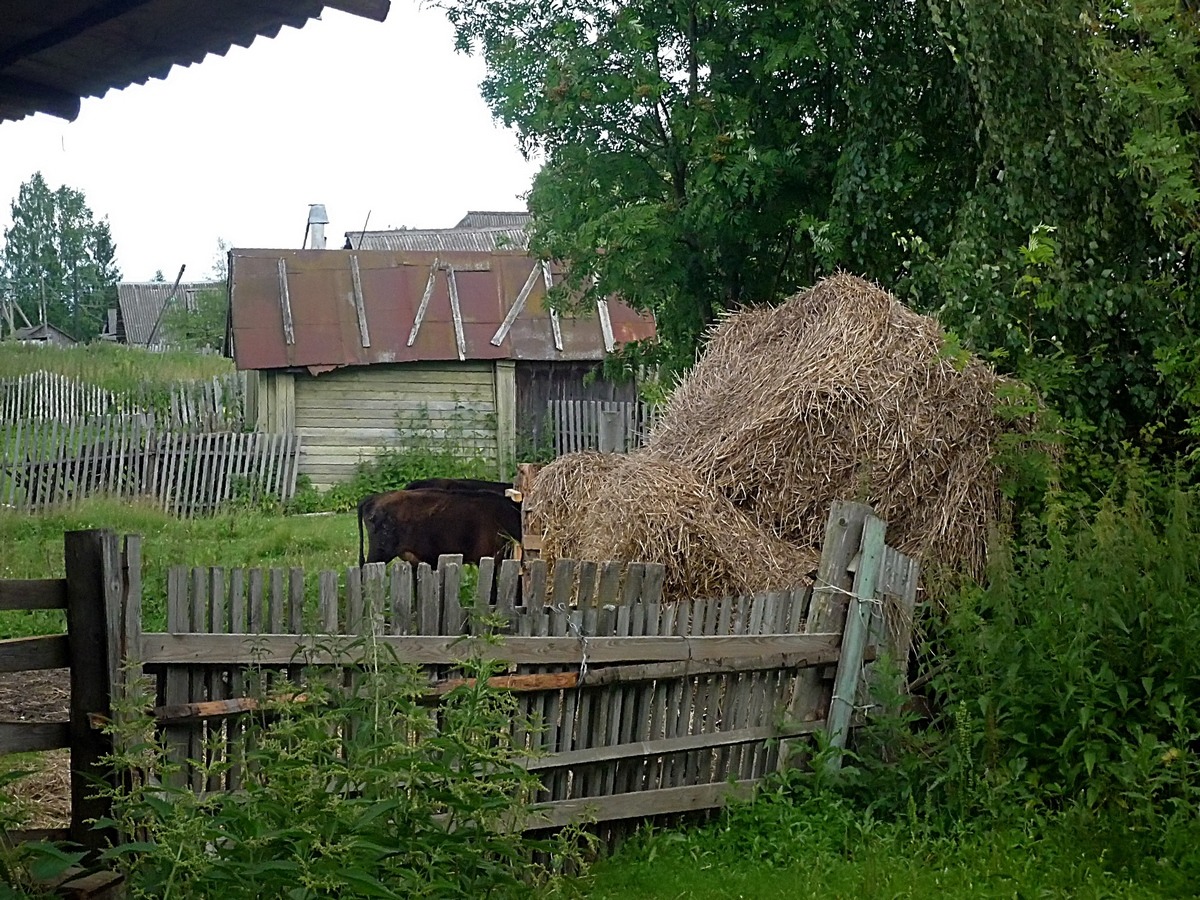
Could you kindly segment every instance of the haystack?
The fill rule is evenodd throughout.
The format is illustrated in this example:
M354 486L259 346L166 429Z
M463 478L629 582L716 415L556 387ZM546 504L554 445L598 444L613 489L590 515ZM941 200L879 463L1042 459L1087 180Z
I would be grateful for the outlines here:
M980 360L955 361L943 352L944 338L936 321L909 310L880 288L852 275L836 275L774 308L731 315L714 328L699 362L669 398L648 444L649 452L679 461L779 538L800 547L818 548L832 500L853 499L869 503L888 524L888 542L925 563L975 575L983 568L988 530L999 514L998 472L992 460L999 437L1015 425L997 412L996 390L1002 379Z
M665 566L664 598L739 596L796 585L816 566L817 556L811 549L790 546L761 527L715 488L696 477L689 468L668 458L642 451L628 454L580 453L562 457L540 471L527 504L527 528L543 533L542 556L547 559L619 560L659 562Z
M999 473L992 459L1001 434L1023 426L998 413L996 389L1003 380L981 361L949 358L937 321L909 310L880 288L853 276L837 275L773 308L748 310L726 317L711 330L702 357L666 402L645 450L627 455L576 454L559 459L541 472L528 501L533 529L543 534L543 556L663 562L669 569L667 597L744 594L787 586L815 567L830 505L836 499L866 501L888 522L888 543L920 559L924 567L977 576L984 565L987 535L1000 513Z

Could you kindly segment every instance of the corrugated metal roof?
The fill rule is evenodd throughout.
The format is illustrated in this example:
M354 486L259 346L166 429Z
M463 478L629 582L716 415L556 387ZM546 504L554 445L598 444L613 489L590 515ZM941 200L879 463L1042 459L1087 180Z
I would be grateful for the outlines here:
M125 344L144 346L148 344L160 313L174 286L173 282L120 282L118 286L118 301L120 320L119 330L123 327ZM195 309L195 295L208 289L224 291L226 287L223 282L180 282L173 304L179 304L188 309ZM170 335L160 323L154 342L155 346L170 344Z
M654 320L636 313L619 300L609 299L579 317L553 314L544 303L548 280L556 284L559 270L519 252L458 252L234 249L231 254L231 290L233 353L238 369L268 369L302 365L317 371L340 366L427 360L504 359L529 360L597 360L622 343L654 336Z
M472 228L512 227L523 228L529 224L532 216L526 211L468 211L460 222L454 227L459 229Z
M39 111L71 120L77 116L81 97L102 96L107 90L166 76L173 65L192 65L211 53L223 55L234 45L246 47L259 35L274 37L284 25L300 27L330 7L383 22L390 8L390 0L131 0L5 0L0 6L0 121L18 120Z
M498 250L526 250L528 245L528 235L522 227L488 227L481 228L425 229L408 229L381 231L347 232L346 237L353 249L404 251L461 251L490 252Z

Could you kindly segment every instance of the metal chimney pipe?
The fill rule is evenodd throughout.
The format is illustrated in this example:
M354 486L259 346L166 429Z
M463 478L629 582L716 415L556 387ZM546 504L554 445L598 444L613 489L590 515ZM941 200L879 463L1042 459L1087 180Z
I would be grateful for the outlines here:
M329 221L324 204L309 204L308 231L310 235L309 249L326 249L325 226Z

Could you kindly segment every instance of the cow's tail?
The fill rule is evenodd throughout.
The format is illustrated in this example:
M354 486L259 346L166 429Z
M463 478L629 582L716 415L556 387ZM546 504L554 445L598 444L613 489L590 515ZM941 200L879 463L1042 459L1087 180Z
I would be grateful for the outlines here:
M359 551L360 570L365 564L364 542L363 535L363 525L364 507L367 505L370 498L364 498L358 505L357 509L358 517Z

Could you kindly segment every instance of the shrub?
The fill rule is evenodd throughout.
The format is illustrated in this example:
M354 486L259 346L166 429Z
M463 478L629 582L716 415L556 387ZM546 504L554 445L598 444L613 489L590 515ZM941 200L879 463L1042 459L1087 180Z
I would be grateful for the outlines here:
M311 672L301 695L293 685L280 684L264 699L264 715L249 723L242 791L195 796L188 787L168 788L133 778L134 786L115 792L115 817L123 833L141 838L108 852L127 866L133 896L260 898L527 896L547 874L532 861L534 850L554 850L504 828L519 817L538 784L518 763L510 732L515 705L511 697L486 687L487 667L478 667L476 684L457 687L437 709L418 702L427 683L417 669L381 661L344 688L327 676ZM171 771L152 743L133 740L118 765L134 774L149 768ZM223 772L229 761L205 768L205 775Z
M1200 528L1195 520L1196 496L1180 488L1157 495L1130 492L1123 501L1103 500L1092 521L1047 526L1038 540L1028 540L1016 554L996 553L987 585L965 591L953 601L936 638L950 667L936 681L956 744L975 763L980 784L1012 800L1061 808L1071 805L1118 814L1134 826L1151 826L1163 816L1194 816L1200 804L1200 654Z

